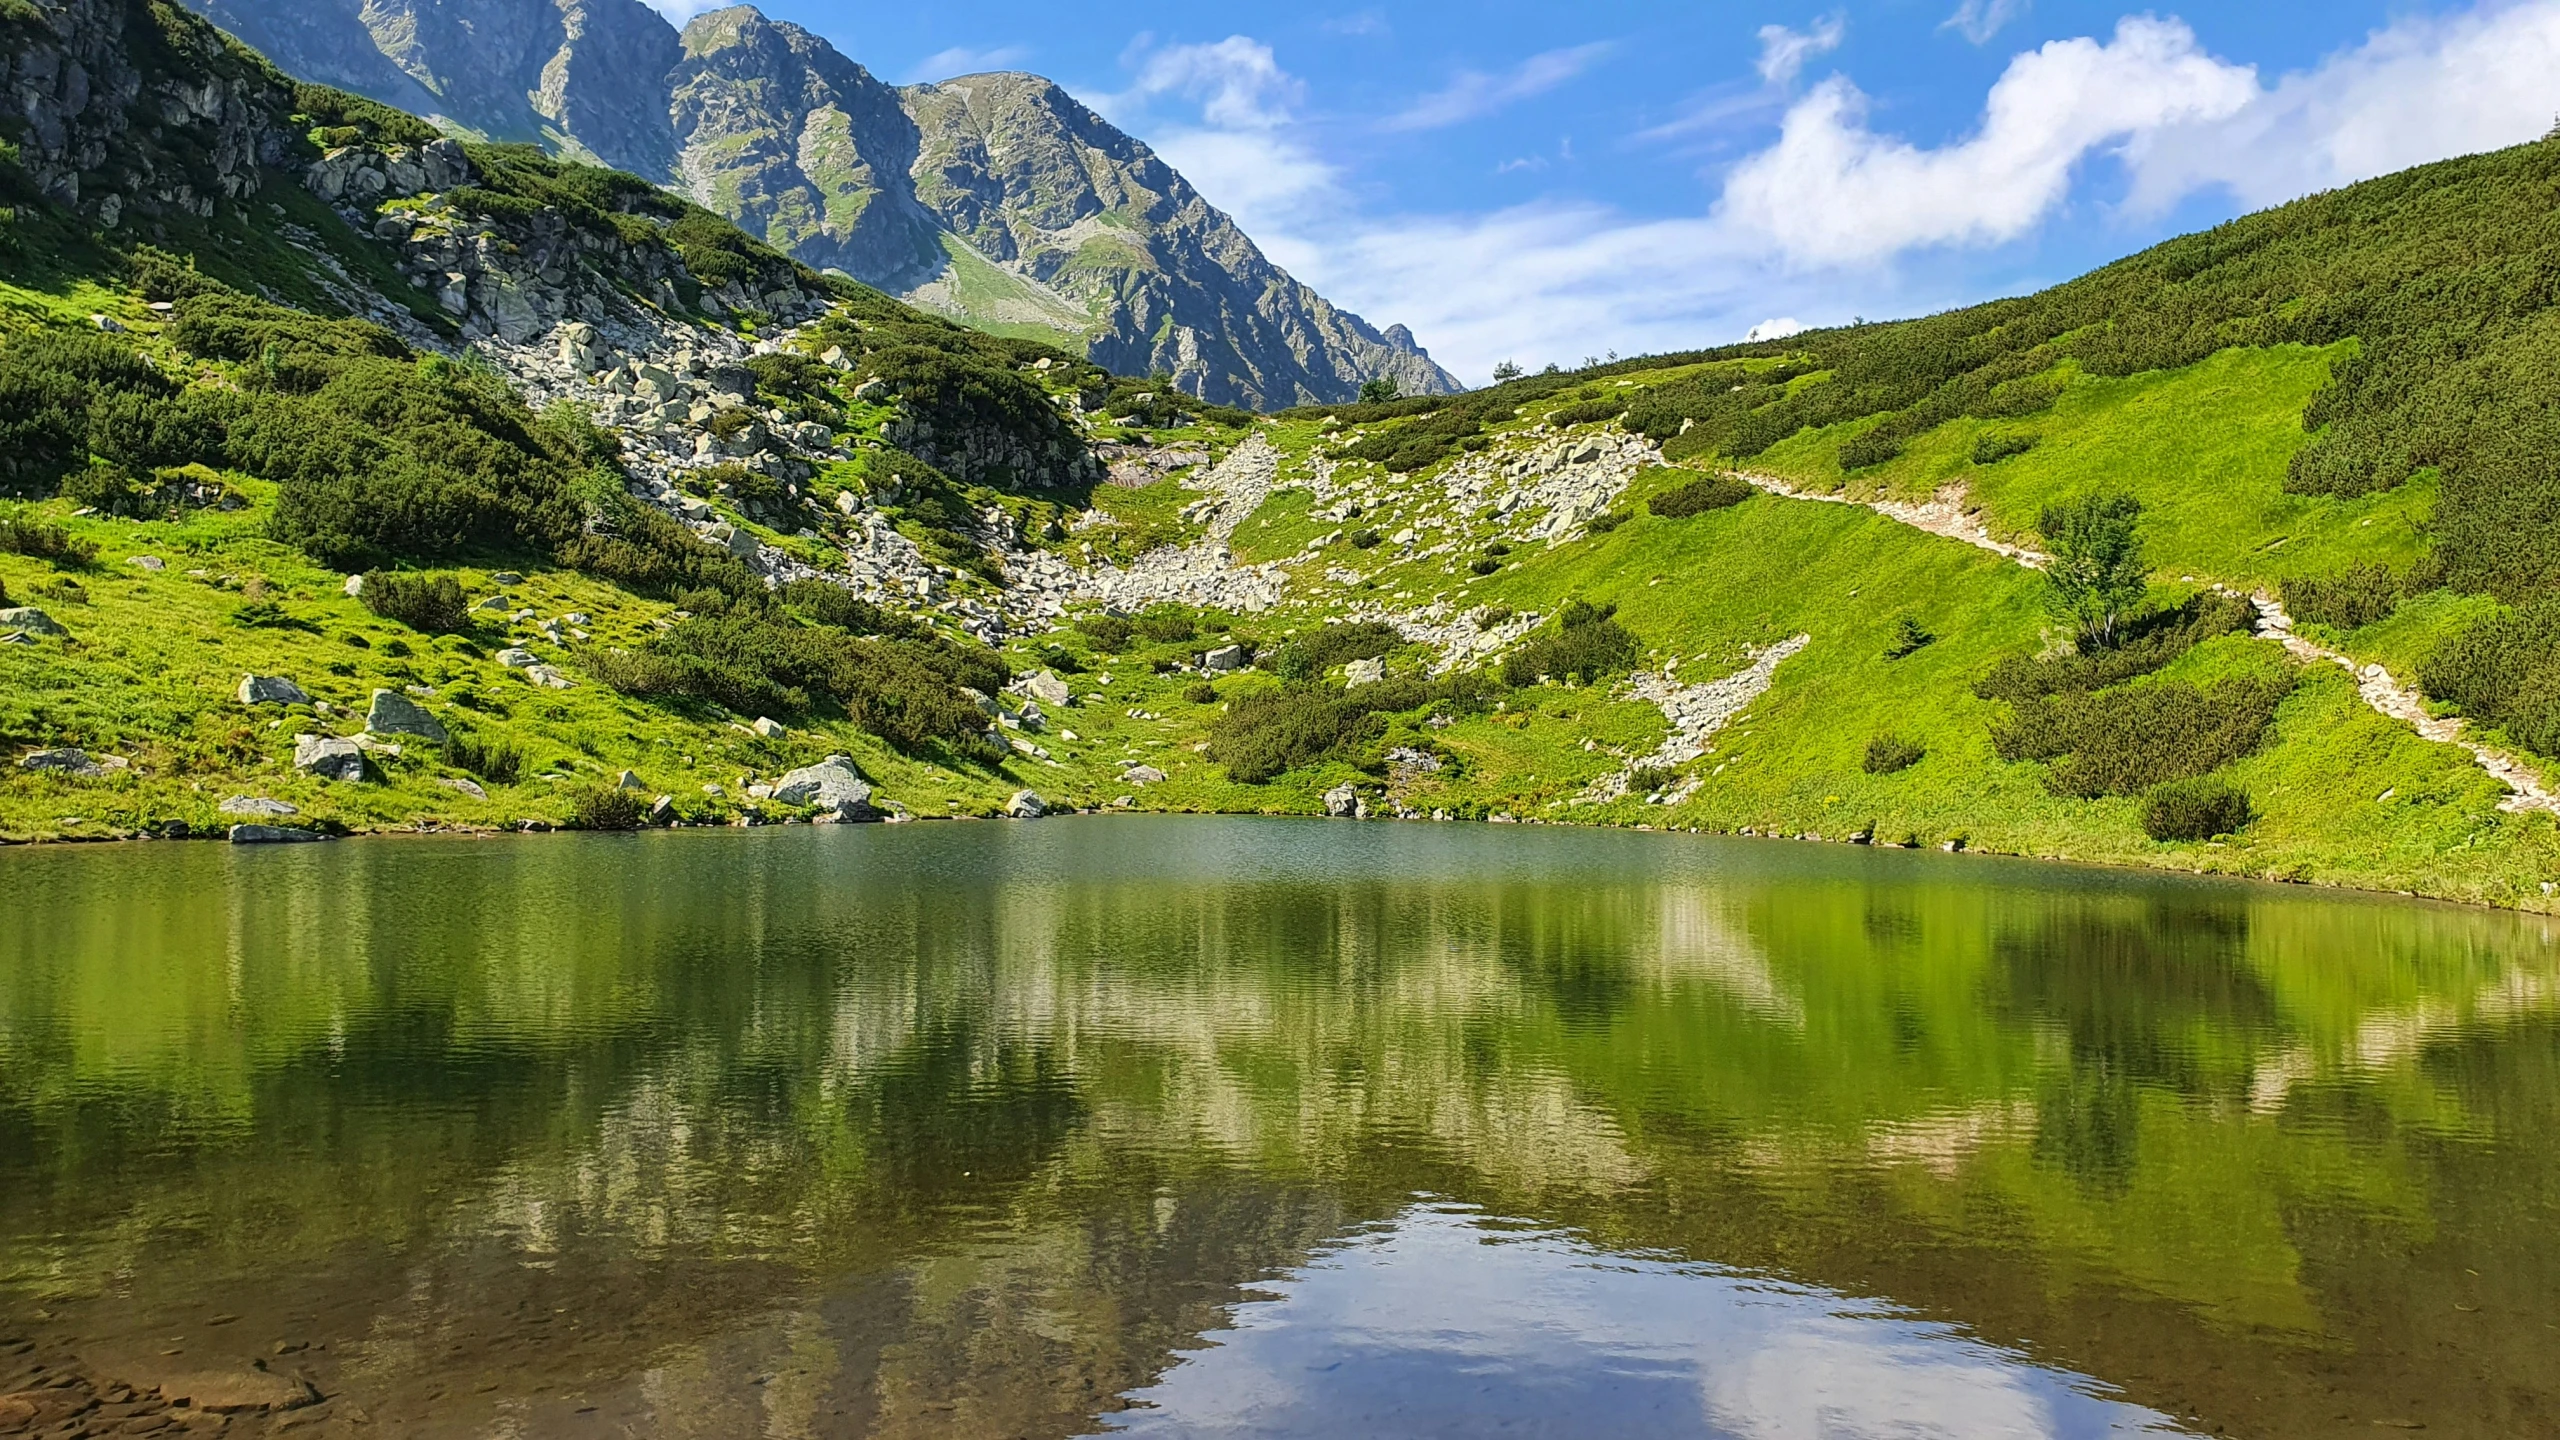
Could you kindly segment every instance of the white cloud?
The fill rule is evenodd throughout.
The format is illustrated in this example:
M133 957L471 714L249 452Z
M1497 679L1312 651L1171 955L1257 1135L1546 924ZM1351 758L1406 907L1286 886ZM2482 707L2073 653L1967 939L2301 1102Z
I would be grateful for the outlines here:
M1955 29L1974 45L1985 44L2028 10L2033 0L1964 0L1959 8L1940 28Z
M2219 185L2250 206L2266 205L2446 157L2490 150L2535 139L2550 129L2560 98L2560 0L2531 0L2527 3L2488 3L2461 17L2412 19L2373 33L2362 45L2253 93L2248 104L2225 116L2167 127L2137 140L2128 153L2135 179L2130 203L2136 213L2158 213L2189 193Z
M1752 327L1745 337L1748 341L1755 342L1784 339L1803 333L1809 327L1794 317L1767 319Z
M2205 53L2183 23L2127 18L2108 39L2063 40L2015 55L1968 133L1929 147L1871 128L1863 95L1844 78L1825 81L1787 107L1778 138L1728 172L1721 201L1689 215L1645 219L1596 203L1556 200L1478 213L1402 214L1369 209L1314 128L1290 119L1300 91L1263 45L1247 40L1146 56L1136 101L1179 94L1199 105L1198 118L1148 127L1149 138L1288 270L1377 324L1406 323L1454 371L1479 382L1505 357L1536 364L1614 349L1627 353L1696 348L1794 324L1844 324L1853 313L1909 314L1979 298L1960 253L2022 240L2061 212L2093 159L2121 158L2130 181L2124 213L2140 218L2216 186L2255 206L2426 161L2535 138L2560 110L2560 0L2489 0L2460 18L2412 20L2382 30L2306 72L2275 80Z
M732 2L732 0L645 0L649 5L673 24L681 26L694 17Z
M1844 77L1825 81L1788 113L1777 145L1739 165L1728 179L1721 214L1738 229L1758 233L1801 264L1848 264L1880 260L1916 246L2000 244L2020 238L2062 203L2079 162L2097 147L2183 122L2225 119L2241 111L2258 91L2254 71L2206 56L2184 23L2141 17L2122 20L2112 41L2061 40L2018 56L1990 92L1983 123L1972 136L1932 150L1868 129L1863 95Z
M930 83L961 76L1012 69L1028 58L1031 52L1024 46L1004 46L982 50L960 47L949 48L917 61L907 72L910 83Z
M1582 75L1615 47L1607 41L1541 53L1501 76L1464 71L1446 88L1427 97L1385 123L1385 129L1410 131L1441 128L1490 114L1521 100L1543 94Z
M1200 104L1203 122L1218 129L1268 130L1285 123L1304 92L1301 82L1281 69L1270 46L1240 34L1215 43L1172 46L1138 53L1138 77L1132 89L1116 100L1139 105L1169 95Z
M1846 25L1844 16L1835 14L1818 21L1807 31L1799 32L1779 24L1766 25L1757 32L1763 50L1756 67L1767 84L1781 87L1791 84L1811 60L1837 49L1845 39Z

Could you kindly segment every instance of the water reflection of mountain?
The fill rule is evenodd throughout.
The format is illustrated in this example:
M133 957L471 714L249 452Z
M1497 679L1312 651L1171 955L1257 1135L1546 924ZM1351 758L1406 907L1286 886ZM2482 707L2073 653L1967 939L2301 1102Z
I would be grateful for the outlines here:
M1225 1323L1241 1290L1428 1193L1577 1232L1612 1250L1684 1257L1899 1301L2125 1386L2141 1401L2269 1436L2424 1413L2436 1432L2516 1434L2557 1397L2538 1340L2560 1317L2554 967L2540 928L2504 915L1824 851L1473 831L1153 824L666 837L629 843L363 845L272 858L193 848L10 857L19 905L0 922L0 1249L21 1310L39 1295L97 1335L165 1326L254 1279L270 1325L337 1332L338 1381L396 1411L440 1385L456 1433L495 1418L539 1429L575 1376L605 1417L640 1406L665 1433L720 1434L747 1412L809 1431L1070 1433Z

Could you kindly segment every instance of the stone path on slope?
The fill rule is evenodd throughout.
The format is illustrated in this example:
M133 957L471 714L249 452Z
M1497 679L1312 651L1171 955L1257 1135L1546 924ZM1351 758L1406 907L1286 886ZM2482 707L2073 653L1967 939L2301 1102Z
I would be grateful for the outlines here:
M2412 726L2424 739L2463 748L2481 768L2512 790L2499 808L2510 813L2545 813L2560 817L2560 800L2537 773L2510 754L2468 738L2463 720L2431 716L2423 693L2401 683L2379 664L2365 664L2300 636L2294 620L2272 594L2259 592L2248 595L2259 614L2262 632L2280 642L2290 654L2306 662L2334 664L2351 672L2364 702L2379 714ZM1744 472L1743 479L1784 498L1859 506L1936 535L1958 540L2040 571L2050 559L2039 552L1999 541L1967 506L1962 486L1950 486L1923 503L1888 500L1859 501L1841 495L1806 491L1776 477Z
M1671 725L1671 732L1657 752L1596 783L1585 799L1595 803L1617 800L1629 792L1629 782L1637 768L1673 769L1705 755L1714 736L1737 718L1772 687L1778 667L1810 646L1812 637L1801 634L1754 654L1753 663L1740 672L1699 684L1681 685L1667 672L1642 671L1629 682L1630 696L1657 705ZM1679 798L1695 791L1703 778L1694 777Z

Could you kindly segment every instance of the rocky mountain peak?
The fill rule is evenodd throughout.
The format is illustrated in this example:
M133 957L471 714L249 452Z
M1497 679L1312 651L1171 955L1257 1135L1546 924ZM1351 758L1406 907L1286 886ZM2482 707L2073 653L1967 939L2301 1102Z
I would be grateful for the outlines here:
M483 137L531 142L667 183L796 257L998 333L1038 335L1128 374L1165 373L1190 394L1257 407L1349 399L1367 379L1392 377L1406 393L1445 393L1458 387L1400 325L1381 331L1337 308L1272 264L1241 230L1149 149L1042 76L999 72L896 90L814 33L742 5L698 15L680 32L637 0L190 0L289 71L343 86Z

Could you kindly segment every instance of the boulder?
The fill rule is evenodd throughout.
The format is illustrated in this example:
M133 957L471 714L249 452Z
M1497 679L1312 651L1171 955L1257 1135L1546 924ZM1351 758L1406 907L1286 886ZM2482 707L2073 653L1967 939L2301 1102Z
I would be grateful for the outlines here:
M538 664L538 657L531 651L518 647L512 647L499 651L494 658L503 666L513 669L524 669Z
M1210 651L1204 656L1203 668L1211 673L1230 673L1245 668L1245 657L1242 645L1231 645Z
M274 704L283 705L310 705L311 699L295 682L283 677L249 675L244 677L237 691L238 702L244 705Z
M329 781L360 782L365 779L366 759L363 749L352 740L305 734L297 736L293 764L296 769Z
M129 556L128 563L148 573L160 573L166 570L166 562L159 557L147 555Z
M261 797L233 797L222 802L218 808L223 815L274 818L290 817L299 814L298 808L288 803Z
M1024 685L1025 692L1041 703L1053 706L1067 706L1071 701L1072 697L1069 685L1053 672L1045 670L1031 677Z
M1006 812L1009 817L1020 820L1036 820L1047 815L1047 806L1035 792L1025 789L1012 797L1008 804Z
M485 801L488 797L484 788L472 779L457 777L440 778L437 783L442 786L475 801Z
M0 609L0 628L20 630L31 634L61 637L69 633L44 611L31 607Z
M357 598L361 596L364 588L364 577L361 573L347 576L342 585L342 594L349 598Z
M1016 718L1016 722L1022 729L1036 733L1042 730L1047 722L1047 717L1037 703L1025 703L1021 708Z
M528 682L542 688L560 690L572 689L575 683L565 674L554 667L543 664L536 664L526 667L524 673Z
M1169 778L1166 773L1155 767L1144 765L1137 765L1129 768L1121 776L1123 782L1143 788L1154 784L1163 783Z
M871 802L874 792L848 756L832 755L816 765L789 772L774 784L771 798L782 804L812 807L838 819L848 821L873 818L874 812Z
M1385 677L1385 666L1382 658L1352 661L1346 668L1346 684L1349 689L1382 682Z
M768 717L759 717L749 728L759 737L769 739L779 738L789 733L788 727Z
M371 734L404 734L418 737L440 745L448 742L449 736L444 726L422 707L400 693L385 689L372 691L366 729Z
M328 838L319 832L305 829L248 823L234 824L228 832L229 843L236 845L311 843Z
M104 775L107 769L79 748L60 748L34 752L20 759L20 768L25 771L58 773L83 778L96 778Z
M1332 818L1356 818L1360 809L1360 798L1355 786L1345 784L1327 792L1323 797L1327 815Z

